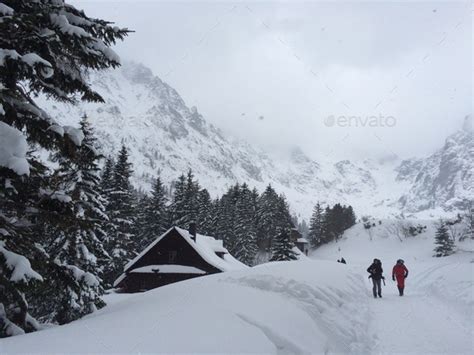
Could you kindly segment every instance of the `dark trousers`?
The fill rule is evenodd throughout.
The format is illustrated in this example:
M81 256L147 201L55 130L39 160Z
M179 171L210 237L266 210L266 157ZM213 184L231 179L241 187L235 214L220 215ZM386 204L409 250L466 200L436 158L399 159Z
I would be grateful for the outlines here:
M382 297L381 280L382 279L378 279L372 278L373 286L373 293L374 297L377 297L377 295L380 297Z
M402 287L398 286L399 294L401 296L403 296L404 292L404 287Z

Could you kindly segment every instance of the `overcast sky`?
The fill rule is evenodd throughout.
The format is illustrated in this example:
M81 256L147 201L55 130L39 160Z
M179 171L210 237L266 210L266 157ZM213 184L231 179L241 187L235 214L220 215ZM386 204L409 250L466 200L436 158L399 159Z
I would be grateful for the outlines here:
M403 157L428 154L442 145L446 136L461 127L464 117L472 112L473 50L472 4L468 2L376 2L173 2L151 1L74 1L69 2L84 10L90 16L103 18L137 31L115 48L122 58L142 62L178 91L189 106L196 106L206 119L230 134L281 152L291 146L297 145L314 158L329 158L378 157L393 154Z

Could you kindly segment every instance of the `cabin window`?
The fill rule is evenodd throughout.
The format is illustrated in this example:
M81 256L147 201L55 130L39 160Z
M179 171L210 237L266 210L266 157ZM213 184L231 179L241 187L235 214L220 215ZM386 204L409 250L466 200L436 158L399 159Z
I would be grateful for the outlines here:
M175 263L177 260L177 251L169 251L168 254L168 262L171 264Z

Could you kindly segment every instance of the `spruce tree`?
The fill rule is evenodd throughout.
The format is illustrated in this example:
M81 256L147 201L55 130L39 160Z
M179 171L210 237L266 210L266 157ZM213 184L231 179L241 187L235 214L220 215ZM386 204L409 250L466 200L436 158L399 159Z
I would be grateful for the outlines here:
M173 187L173 194L172 203L170 207L170 226L178 226L184 228L189 227L185 224L190 222L187 219L186 191L186 178L183 174L179 176L178 180L174 182Z
M108 157L105 162L101 177L101 187L102 193L106 199L109 195L109 193L113 185L113 174L115 163L112 157Z
M114 279L121 273L124 265L136 255L137 249L137 239L135 234L136 228L136 219L135 198L133 189L130 182L132 171L131 164L128 157L128 151L125 145L122 145L113 172L113 185L109 193L109 199L107 207L107 213L110 220L107 241L106 245L107 251L111 258L105 274L105 281L109 284L113 284Z
M309 235L309 241L313 247L317 247L324 243L324 215L323 210L319 202L314 207L312 216L310 220Z
M81 126L84 136L83 141L72 160L60 160L60 167L56 176L59 181L55 193L62 207L60 212L54 220L51 216L44 222L52 224L50 228L45 230L45 234L49 234L51 241L46 248L47 252L54 257L55 265L45 277L47 287L41 289L42 295L48 302L59 303L46 308L48 316L37 312L41 318L62 324L76 319L105 305L101 298L103 291L100 277L106 262L110 258L104 248L105 233L104 226L108 219L105 213L104 201L101 195L98 162L101 156L97 154L96 139L85 115L81 121ZM67 274L61 276L61 270ZM40 307L45 307L44 301Z
M240 191L240 185L236 184L230 188L221 198L219 202L218 211L218 217L217 226L218 236L224 241L224 246L228 249L231 254L234 252L236 245L235 227L236 221L236 202L238 199Z
M445 222L441 220L437 229L435 236L435 245L438 246L434 249L435 257L443 257L448 256L454 253L454 248L455 246L453 241L449 235L447 227Z
M194 178L194 174L190 168L186 176L185 195L185 206L184 204L185 214L184 218L181 222L184 228L188 228L190 223L192 222L196 223L198 216L198 194L200 189L199 184Z
M277 213L275 221L276 227L277 225L276 231L278 235L282 230L294 228L294 227L289 210L289 206L284 195L280 194L277 201Z
M235 245L232 254L234 256L240 261L250 266L254 265L255 256L258 250L257 244L255 210L256 212L256 204L251 192L245 183L241 186L239 195L236 202L235 211L236 214L235 219L234 234L235 232Z
M27 162L23 157L28 144L31 150L56 151L66 159L70 159L81 142L82 136L78 129L60 126L33 101L37 94L44 93L52 100L75 103L77 99L96 102L103 101L100 95L91 89L86 80L86 71L119 66L119 59L109 47L118 39L123 39L129 31L111 26L109 22L87 17L84 13L61 1L50 1L2 0L2 8L0 12L0 48L2 53L0 63L0 129L2 134L7 134L12 139L0 141L0 151L10 147L2 146L14 138L20 157L14 163L0 166L0 266L1 271L0 282L0 337L8 336L37 329L39 324L33 319L28 302L37 298L35 287L48 273L54 257L45 251L46 241L42 232L47 228L44 224L47 217L57 218L59 211L58 195L50 188L56 183L52 180L51 173L36 154L26 156ZM57 271L64 277L68 276L68 271L61 268ZM15 268L19 261L24 268Z
M165 188L159 176L158 176L154 182L151 196L143 199L143 204L139 207L143 212L143 216L139 222L141 226L139 239L140 241L139 250L141 250L150 244L155 239L164 233L168 228L167 201Z
M289 229L284 229L274 238L272 246L272 256L270 261L282 261L297 260L297 254L293 251L294 245L292 241L291 242L291 237Z
M278 219L279 215L279 203L277 194L271 185L268 185L263 194L259 197L256 211L258 228L257 233L257 237L259 244L266 245L271 245L272 240L279 232L277 229L279 223Z
M199 232L204 235L213 235L213 212L214 214L212 201L209 192L205 189L201 189L197 195L197 228Z

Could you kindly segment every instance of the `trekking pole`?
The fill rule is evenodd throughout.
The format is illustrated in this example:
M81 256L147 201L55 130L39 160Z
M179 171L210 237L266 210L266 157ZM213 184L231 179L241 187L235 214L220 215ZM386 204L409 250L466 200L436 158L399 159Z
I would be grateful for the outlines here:
M383 284L385 286L386 286L385 282L385 278L382 278Z

